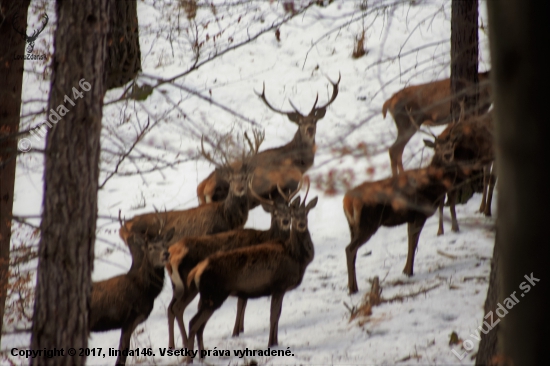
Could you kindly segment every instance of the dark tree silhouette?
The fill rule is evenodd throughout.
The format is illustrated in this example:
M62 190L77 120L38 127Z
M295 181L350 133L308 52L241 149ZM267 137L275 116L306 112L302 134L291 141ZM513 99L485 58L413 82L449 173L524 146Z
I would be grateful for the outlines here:
M134 79L141 67L141 57L139 41L137 10L137 1L132 1L110 0L109 21L109 32L107 38L107 59L105 69L107 75L106 84L107 89L119 87Z
M486 310L494 310L499 302L515 293L519 300L500 321L498 329L494 329L484 337L475 364L538 365L547 364L547 346L550 341L550 317L547 304L550 282L547 275L550 250L548 243L548 219L550 215L550 196L546 181L542 176L547 144L549 133L547 103L547 89L550 84L550 72L545 51L550 49L550 24L547 19L550 3L531 0L511 0L505 2L493 0L488 2L489 9L490 41L496 124L497 162L499 181L497 234L495 275L491 273ZM525 276L541 280L529 283ZM521 284L531 286L528 293Z
M52 75L47 115L52 116L55 112L62 117L57 121L52 117L46 140L43 213L42 214L36 294L33 318L31 349L84 348L88 345L88 319L97 214L97 196L99 169L100 137L103 101L105 86L106 37L109 23L108 0L57 1L56 12L58 23L54 38L55 51L52 66ZM32 358L32 365L84 365L85 357Z
M453 98L451 102L451 116L454 121L458 120L461 108L460 102L464 102L465 111L474 111L477 104L478 98L477 82L478 84L478 0L453 0L452 5L451 28L451 89L452 95L460 95L464 90L467 85L470 89L474 85L476 91L470 91L462 96L457 98Z
M17 135L19 131L23 70L24 60L13 56L25 54L25 40L13 29L27 29L27 13L30 0L20 1L0 0L1 15L0 24L0 334L3 327L3 318L7 294L9 265L12 216L17 148Z

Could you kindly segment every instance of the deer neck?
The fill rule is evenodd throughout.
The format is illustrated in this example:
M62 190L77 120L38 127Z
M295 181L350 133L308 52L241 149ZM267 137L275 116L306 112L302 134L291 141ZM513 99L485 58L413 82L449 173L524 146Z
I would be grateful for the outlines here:
M312 166L314 161L315 149L315 137L309 141L304 139L299 128L294 137L285 147L288 155L292 156L293 164L301 169L304 172Z
M164 284L164 280L165 272L164 267L155 267L151 264L146 255L144 255L143 261L139 270L139 272L135 273L139 278L139 282L142 287L142 291L146 294L151 295L155 297L159 295L162 290Z
M223 214L224 218L225 218L230 230L242 227L246 222L248 217L249 205L248 194L244 194L244 195L240 197L233 195L230 190L229 194L222 204Z
M292 257L303 266L303 269L313 260L314 256L314 250L313 245L309 231L300 232L296 230L292 230L288 244L287 250L290 256Z

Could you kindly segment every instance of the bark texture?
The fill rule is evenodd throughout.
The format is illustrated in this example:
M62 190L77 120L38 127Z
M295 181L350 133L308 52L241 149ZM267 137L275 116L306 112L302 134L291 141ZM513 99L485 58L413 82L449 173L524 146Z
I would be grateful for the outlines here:
M34 311L31 344L31 349L87 348L88 334L88 319L97 213L97 198L102 110L105 85L106 36L109 25L108 0L65 0L56 2L56 11L58 23L54 38L55 50L52 67L53 71L48 105L49 117L55 110L62 118L48 129L46 145L43 212L42 216L35 306ZM84 365L85 357L66 357L34 358L30 362L34 365ZM89 91L83 81L90 83ZM62 115L62 106L68 110Z
M548 242L548 219L550 215L550 196L546 181L543 176L549 130L547 104L547 89L550 84L550 72L546 55L550 48L550 23L547 19L550 9L550 3L533 0L512 0L506 1L488 0L491 55L496 124L497 162L499 182L497 236L497 252L498 256L497 279L489 285L497 288L499 302L513 294L520 300L502 319L493 342L496 351L490 359L497 364L534 366L548 363L547 346L550 342L550 316L547 305L550 281L547 274L550 249ZM533 287L524 276L540 279ZM530 285L529 292L525 290L524 284ZM478 360L478 364L485 363L486 359Z
M465 95L451 99L451 116L453 121L458 121L461 109L460 102L464 102L464 111L470 113L476 110L479 98L478 91L478 0L452 0L451 29L451 89L452 95ZM475 90L467 90L467 94L464 88L475 88Z
M8 285L12 215L17 149L17 135L19 131L22 84L24 59L16 59L15 55L21 55L25 53L25 41L19 34L15 32L14 27L23 31L27 26L27 13L30 0L18 1L0 0L1 17L0 22L0 332L3 327L3 318Z
M122 86L135 78L137 74L141 69L141 58L139 40L137 10L137 2L134 0L125 1L117 0L110 0L110 5L109 18L110 30L107 39L107 54L106 71L107 75L106 86L106 90Z

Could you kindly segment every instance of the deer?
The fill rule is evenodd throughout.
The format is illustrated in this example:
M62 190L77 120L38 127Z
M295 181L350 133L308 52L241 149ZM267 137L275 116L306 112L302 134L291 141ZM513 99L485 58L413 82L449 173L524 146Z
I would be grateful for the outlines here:
M425 139L424 144L435 151L431 165L446 166L454 161L462 163L474 163L480 160L487 162L480 171L474 172L468 182L471 187L471 192L479 192L483 194L479 211L486 216L491 216L491 203L497 175L491 169L495 158L493 128L493 113L491 111L483 115L471 117L465 120L461 118L456 122L452 122L439 136L435 136L433 141ZM455 208L457 201L465 202L472 196L457 200L461 187L447 194L450 209L452 228L452 232L458 232L459 228ZM439 223L437 236L444 234L443 219L442 215L444 203L442 199L439 208Z
M261 204L264 210L271 214L271 226L269 230L239 229L211 235L183 238L169 247L170 258L166 267L172 281L173 291L173 298L168 308L169 348L175 348L174 335L174 319L176 319L182 336L184 347L187 347L188 341L183 319L184 312L189 303L198 295L196 288L190 289L186 284L187 277L191 271L197 264L211 255L218 252L226 252L234 249L248 247L266 242L278 243L282 245L290 236L290 229L291 217L289 204L294 196L298 193L302 185L302 181L296 190L286 195L278 185L278 189L284 201L278 201L265 199L257 194L249 181L249 191ZM232 336L237 336L244 331L244 314L247 302L246 298L238 298L237 316Z
M164 284L164 267L168 258L167 243L172 239L175 229L171 228L165 235L152 239L136 235L129 238L129 244L132 248L132 253L139 251L143 252L139 260L135 260L135 265L125 274L101 281L92 283L89 318L89 329L93 332L101 332L116 329L121 329L121 333L118 356L115 365L125 365L127 354L122 350L128 350L130 346L130 339L136 327L147 319L152 311L156 297L160 294Z
M315 139L317 122L325 116L327 107L334 102L338 94L341 74L336 82L329 81L332 85L332 95L326 104L317 107L318 94L310 112L306 115L302 114L290 100L293 111L285 111L277 109L269 103L265 94L265 82L261 94L256 93L268 108L276 113L286 115L290 121L298 125L298 129L290 142L282 146L262 151L254 157L255 167L253 185L255 191L262 197L277 196L278 192L277 187L278 183L285 190L295 190L304 173L313 165L316 150ZM197 186L197 194L200 205L225 199L228 185L223 176L219 176L215 170ZM251 198L250 203L251 209L259 205L258 200Z
M366 182L346 192L343 201L343 208L349 225L351 240L345 248L348 273L348 286L350 294L358 292L355 265L358 249L368 241L381 226L392 227L407 223L408 229L408 254L403 273L408 276L413 276L414 257L422 229L427 218L433 215L444 196L455 185L466 179L485 162L480 162L473 165L460 165L454 162L443 166L431 165L425 168L406 171L396 176L373 182Z
M228 197L224 200L185 210L149 213L136 216L122 223L119 233L124 242L128 244L128 238L134 234L154 236L164 234L167 227L175 227L175 232L173 240L170 244L184 237L214 234L243 227L247 221L249 209L248 196L248 183L252 178L254 170L253 159L263 141L265 134L254 131L254 142L244 133L250 149L247 155L243 150L241 161L237 164L229 164L226 156L222 155L225 161L221 163L217 162L210 153L206 152L204 148L204 138L201 139L201 155L216 166L216 171L229 181Z
M230 295L235 295L241 298L257 298L271 295L270 327L268 347L278 345L278 324L281 313L283 299L286 292L296 288L300 285L307 267L312 261L314 257L314 246L309 232L307 216L310 210L316 206L318 198L316 197L306 204L309 183L302 205L299 196L291 203L292 226L289 240L282 246L276 243L268 242L255 246L233 250L228 252L218 252L198 264L189 274L187 281L188 287L196 287L200 294L199 310L189 323L188 349L193 352L195 336L198 342L199 350L204 350L203 333L207 322L212 315ZM192 364L192 358L188 357L187 362Z
M397 92L383 104L382 114L385 119L388 110L396 123L397 131L397 138L389 149L392 174L394 176L404 172L402 157L405 146L422 124L431 125L443 125L451 122L451 99L464 96L460 95L452 96L450 78L427 83L409 86ZM489 80L489 71L478 74L479 84L479 102L476 114L484 114L489 110L491 103L491 92ZM469 87L464 90L466 94L472 93L475 88Z

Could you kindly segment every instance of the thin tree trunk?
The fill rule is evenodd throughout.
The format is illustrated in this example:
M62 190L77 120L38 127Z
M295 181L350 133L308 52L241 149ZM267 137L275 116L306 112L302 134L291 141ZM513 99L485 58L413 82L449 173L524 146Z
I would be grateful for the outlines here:
M499 241L497 237L493 252L493 256L491 264L491 270L489 280L489 284L486 301L484 307L484 315L490 312L495 313L499 299L499 288L500 286L498 274L499 262L499 253L497 245ZM500 325L500 321L488 333L480 332L481 339L476 357L476 361L475 364L479 366L486 365L490 365L492 359L496 354L496 348L497 336ZM481 320L486 322L486 319Z
M467 88L469 89L466 94L457 98L453 98L451 102L451 114L453 122L459 119L461 109L460 102L464 101L464 109L468 114L475 110L479 99L477 83L478 84L478 0L452 0L451 29L451 87L452 95L458 95Z
M547 91L550 84L550 73L547 54L550 48L550 24L547 19L550 12L550 3L533 0L514 0L502 1L490 0L489 5L490 40L496 124L497 162L499 182L497 236L497 248L499 260L496 284L499 302L514 296L519 300L500 321L496 339L496 351L492 360L509 365L543 365L548 363L547 347L550 342L550 316L548 310L548 297L550 281L547 275L550 250L548 243L548 219L550 215L550 197L547 181L543 178L549 134Z
M0 22L0 333L3 327L3 319L8 288L11 230L17 148L17 134L19 130L22 86L24 59L16 59L15 55L21 55L25 53L25 42L21 35L17 34L13 27L23 30L27 28L27 13L30 0L20 1L0 0L0 7L4 22Z
M105 86L106 35L109 25L108 0L66 0L57 2L56 9L58 23L54 38L55 49L48 115L52 116L54 110L62 117L49 128L46 143L44 196L35 305L30 349L86 348L88 339L88 318L97 213L97 197L102 109ZM84 365L85 357L32 358L32 365ZM92 86L89 90L86 82Z
M110 8L109 15L110 31L107 37L107 43L108 47L107 52L106 72L107 76L106 83L106 90L119 87L134 79L141 68L141 57L139 41L137 10L137 2L133 0L128 1L110 0Z

